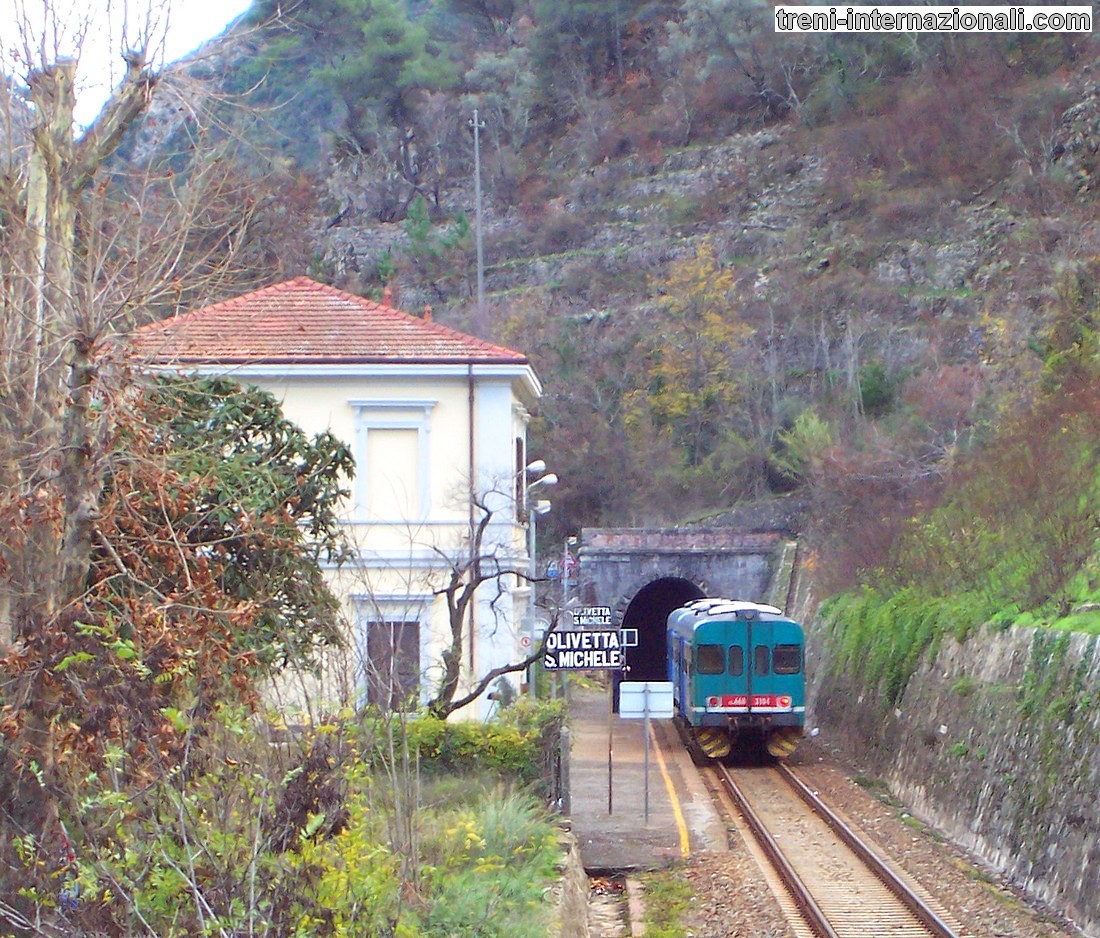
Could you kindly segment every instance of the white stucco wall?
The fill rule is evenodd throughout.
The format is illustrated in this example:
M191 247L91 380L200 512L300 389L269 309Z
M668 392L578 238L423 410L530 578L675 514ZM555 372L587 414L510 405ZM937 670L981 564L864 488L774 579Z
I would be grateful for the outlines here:
M471 466L475 492L492 508L494 521L483 549L493 549L512 569L527 569L526 541L513 499L517 440L526 439L527 408L539 391L529 368L477 366L472 371L454 366L362 366L358 370L314 367L304 369L262 367L228 372L231 378L269 390L282 404L285 415L312 436L327 430L351 447L358 469L344 513L348 534L358 553L356 565L328 572L334 588L344 602L349 623L352 653L336 668L345 670L331 685L363 689L364 622L380 616L421 622L421 686L424 699L439 674L440 654L450 635L445 602L432 594L442 586L450 569L448 558L464 557L469 531ZM525 628L525 590L511 577L502 596L492 582L483 586L464 652L464 688L491 669L515 661L518 655L517 640ZM485 717L493 705L483 698L468 716Z

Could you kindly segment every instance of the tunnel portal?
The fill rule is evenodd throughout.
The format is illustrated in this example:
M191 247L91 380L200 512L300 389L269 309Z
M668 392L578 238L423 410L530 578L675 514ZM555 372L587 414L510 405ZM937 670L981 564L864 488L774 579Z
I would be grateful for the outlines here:
M617 692L619 681L667 681L667 656L664 631L668 614L683 603L710 595L760 602L765 601L785 608L797 555L797 545L778 530L739 531L727 528L582 529L579 559L578 597L583 605L611 607L617 627L638 630L638 646L626 649L624 670L614 672L613 685Z
M665 623L670 612L687 602L704 597L705 593L698 585L680 577L663 577L647 584L638 591L625 610L622 622L623 629L638 629L638 645L626 650L626 666L620 679L631 681L667 681L667 648L665 638Z

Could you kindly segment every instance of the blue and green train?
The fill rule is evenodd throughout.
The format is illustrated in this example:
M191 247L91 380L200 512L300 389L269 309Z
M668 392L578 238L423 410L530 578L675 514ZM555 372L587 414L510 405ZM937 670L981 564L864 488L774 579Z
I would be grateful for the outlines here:
M674 610L667 618L668 672L672 685L677 724L695 761L750 756L766 752L775 758L786 758L801 741L805 719L804 638L802 627L773 606L747 602L712 598L692 601Z

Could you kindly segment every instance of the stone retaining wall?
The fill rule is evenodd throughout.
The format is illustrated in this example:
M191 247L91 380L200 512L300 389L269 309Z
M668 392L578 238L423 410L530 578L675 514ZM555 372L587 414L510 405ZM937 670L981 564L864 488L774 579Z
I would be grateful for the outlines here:
M589 882L581 860L579 847L572 832L562 831L560 836L563 849L562 860L560 866L560 877L557 913L557 923L550 931L559 938L588 938L588 914L587 910Z

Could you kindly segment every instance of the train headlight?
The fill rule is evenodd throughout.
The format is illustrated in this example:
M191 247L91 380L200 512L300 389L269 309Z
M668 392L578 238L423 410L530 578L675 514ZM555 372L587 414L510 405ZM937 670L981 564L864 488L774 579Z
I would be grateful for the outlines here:
M792 697L784 695L778 698L778 704L780 707L789 708L792 703Z

